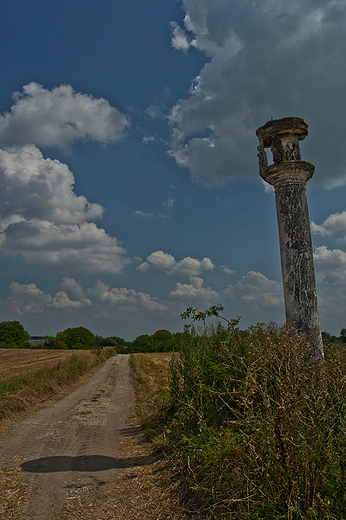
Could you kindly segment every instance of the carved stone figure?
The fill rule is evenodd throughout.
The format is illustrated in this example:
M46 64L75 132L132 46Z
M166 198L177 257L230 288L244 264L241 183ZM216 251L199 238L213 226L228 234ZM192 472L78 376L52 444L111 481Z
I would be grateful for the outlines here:
M281 138L277 135L276 135L273 141L271 148L273 155L273 160L274 164L278 164L284 161L284 150Z
M268 160L267 155L263 147L258 146L257 148L258 152L257 156L259 161L259 172L261 176L263 172L268 166Z

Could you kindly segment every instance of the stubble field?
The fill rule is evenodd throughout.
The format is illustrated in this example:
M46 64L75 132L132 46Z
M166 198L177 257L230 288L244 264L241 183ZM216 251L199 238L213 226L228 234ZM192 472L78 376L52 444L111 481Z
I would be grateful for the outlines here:
M0 349L0 382L8 380L45 367L54 365L58 362L66 359L75 351L58 351L42 349L37 350L31 349Z

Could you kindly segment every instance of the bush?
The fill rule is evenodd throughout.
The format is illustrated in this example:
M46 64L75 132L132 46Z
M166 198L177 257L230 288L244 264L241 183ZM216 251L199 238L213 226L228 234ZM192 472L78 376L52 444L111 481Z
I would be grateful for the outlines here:
M346 397L345 373L346 363L346 348L326 347L324 365L308 361L311 348L307 336L289 327L259 326L251 328L247 331L227 330L219 325L185 337L179 356L171 365L170 404L166 409L164 443L181 470L182 490L189 509L198 512L198 518L227 518L247 520L279 519L334 520L344 518L346 514L346 486L343 470L346 453L345 419Z
M179 346L181 341L185 336L189 334L187 331L183 333L175 333L173 334L169 331L165 329L160 329L150 336L151 335L146 334L138 336L133 342L128 344L129 346L129 351L134 353L139 352L169 352L179 350Z
M69 328L57 334L55 340L55 348L80 349L90 349L94 347L95 342L95 338L93 334L87 329L83 327L76 327L74 328Z
M30 338L30 336L21 324L17 321L5 321L0 323L0 347L4 348L13 347L20 347L25 345Z

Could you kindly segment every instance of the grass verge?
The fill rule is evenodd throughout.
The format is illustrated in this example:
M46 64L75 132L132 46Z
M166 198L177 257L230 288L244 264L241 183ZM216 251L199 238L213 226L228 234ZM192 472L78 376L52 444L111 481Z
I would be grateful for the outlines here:
M195 519L264 520L344 520L346 516L346 483L344 467L346 456L346 348L330 345L325 348L326 359L322 365L309 360L310 346L307 336L291 328L271 326L255 326L246 331L229 331L221 327L211 328L184 338L179 355L172 361L169 372L164 379L154 367L155 376L148 376L151 366L134 360L134 370L142 390L142 412L143 419L151 435L169 457L179 476L180 481L179 492L185 507ZM161 382L168 377L168 387Z
M115 354L114 349L106 349L101 351L78 352L52 366L42 368L19 377L0 382L0 421L4 419L10 419L15 415L25 411L43 403L68 386L78 381L83 375L92 370L104 361Z
M136 403L135 412L147 437L152 441L157 435L161 424L164 419L163 411L169 399L169 367L172 357L172 353L136 353L130 355L130 363L133 371L135 383Z

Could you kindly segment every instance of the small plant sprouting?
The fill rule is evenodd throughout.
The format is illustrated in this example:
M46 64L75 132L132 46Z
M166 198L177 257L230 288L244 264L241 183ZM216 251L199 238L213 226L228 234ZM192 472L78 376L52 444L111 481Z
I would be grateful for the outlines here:
M240 321L241 317L239 316L236 318L229 320L220 314L220 312L224 311L224 307L222 304L220 304L209 307L206 311L201 311L197 308L192 306L186 308L185 312L180 315L182 319L192 318L191 324L185 324L184 328L187 330L191 328L193 323L198 321L203 323L205 326L206 319L210 317L215 317L222 320L227 323L229 329L233 332L238 343L239 343L239 338L237 334L237 327Z

